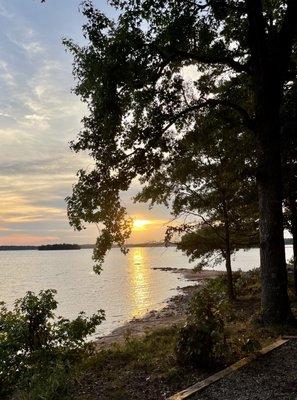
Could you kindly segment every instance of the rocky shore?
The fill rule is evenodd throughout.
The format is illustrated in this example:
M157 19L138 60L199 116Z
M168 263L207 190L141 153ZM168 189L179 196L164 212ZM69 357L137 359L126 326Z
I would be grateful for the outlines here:
M104 346L104 347L116 342L123 342L128 336L137 337L141 336L147 332L159 328L166 327L181 323L185 320L187 305L189 300L200 288L205 280L222 274L222 272L213 270L204 270L199 272L195 272L191 269L181 268L170 268L154 268L173 273L177 273L181 275L192 284L184 287L178 287L180 294L174 296L167 301L165 307L159 310L152 310L143 317L141 318L134 318L122 326L116 329L109 335L97 339L96 342L99 348Z

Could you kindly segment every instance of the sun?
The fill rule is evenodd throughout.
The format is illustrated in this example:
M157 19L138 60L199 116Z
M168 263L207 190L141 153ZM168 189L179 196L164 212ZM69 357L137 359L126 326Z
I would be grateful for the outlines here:
M151 224L151 221L143 219L137 219L133 220L133 230L136 231L140 231L145 230L147 226Z

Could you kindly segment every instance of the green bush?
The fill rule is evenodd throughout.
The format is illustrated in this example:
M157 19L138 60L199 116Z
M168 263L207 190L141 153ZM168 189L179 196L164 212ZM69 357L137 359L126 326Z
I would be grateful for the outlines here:
M57 302L55 298L56 290L45 290L36 295L29 291L25 297L16 301L13 310L9 311L3 302L0 306L0 395L5 395L12 392L29 390L34 391L41 383L45 388L47 380L50 385L52 382L53 392L57 387L57 379L62 376L65 380L65 375L72 369L75 363L80 360L82 354L92 350L92 346L86 342L87 336L95 332L96 327L104 320L104 312L100 310L88 319L82 311L77 318L71 321L60 317L55 320L54 311L57 307ZM46 388L49 394L51 388ZM48 398L53 398L51 393ZM43 400L48 397L42 396Z
M206 286L197 293L192 300L189 307L186 325L179 331L179 338L177 342L176 353L177 359L180 364L189 365L196 367L209 367L220 361L222 355L226 350L227 345L225 331L225 321L229 314L230 307L223 289L222 279L215 279L208 282Z
M246 272L238 271L234 274L235 278L234 280L235 286L236 293L242 296L254 296L260 293L261 288L260 279L260 269L254 269Z
M189 306L186 324L179 332L179 336L177 341L176 352L177 359L180 364L195 367L210 367L231 362L238 358L245 356L259 349L260 345L257 339L251 335L244 334L240 334L235 338L230 334L226 328L226 323L233 323L237 316L234 307L229 303L226 291L226 278L223 276L209 280L205 285L192 299ZM258 291L259 275L259 270L245 272L237 272L234 279L238 291L242 294L248 293L254 289Z

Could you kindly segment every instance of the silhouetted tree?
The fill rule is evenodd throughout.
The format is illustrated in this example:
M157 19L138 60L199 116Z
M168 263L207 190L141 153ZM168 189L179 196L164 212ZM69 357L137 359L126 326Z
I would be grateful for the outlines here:
M253 132L257 156L257 183L259 200L263 322L286 322L291 315L287 290L287 277L283 233L281 160L280 147L280 111L285 83L296 78L295 57L296 53L297 5L296 0L221 0L180 0L114 0L110 2L120 14L116 22L109 19L93 7L89 0L84 3L83 13L88 20L84 27L84 35L89 41L88 45L80 47L69 40L64 41L74 56L74 73L78 81L75 91L89 107L90 114L83 119L84 126L72 148L76 151L85 150L95 159L95 166L92 172L79 171L79 180L68 200L68 211L71 224L81 230L83 222L96 222L104 225L95 256L101 260L114 241L122 246L129 233L129 221L124 222L125 211L120 204L120 192L127 190L136 176L148 177L161 166L165 155L172 149L172 143L184 135L197 113L202 113L209 107L224 107L228 110L232 109L240 115L244 128ZM241 98L236 96L236 88L244 78L247 84L251 105L248 109L241 105ZM217 89L222 81L230 82L230 92L235 92L232 101ZM193 94L189 97L185 96L186 84L191 84ZM192 72L193 79L189 83L185 76L185 69Z
M236 250L258 244L258 208L255 182L252 144L248 136L242 135L237 124L238 118L230 113L226 114L225 110L212 109L197 118L193 127L171 150L171 154L159 170L154 172L148 182L142 181L145 186L140 194L135 199L139 201L163 204L169 208L176 219L183 219L182 223L168 227L166 234L167 241L171 241L174 234L182 235L182 239L178 244L178 248L185 252L192 261L198 259L200 267L225 260L227 274L228 292L231 301L235 298L232 275L231 256Z
M284 205L285 227L291 232L293 239L293 264L294 276L295 292L297 295L297 86L295 84L289 86L286 91L284 101L282 112L282 143L284 190Z

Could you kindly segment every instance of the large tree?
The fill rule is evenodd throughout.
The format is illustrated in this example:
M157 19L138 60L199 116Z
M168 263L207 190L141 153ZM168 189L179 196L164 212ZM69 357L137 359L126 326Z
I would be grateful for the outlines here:
M90 1L85 1L83 11L87 19L83 33L90 43L81 47L68 40L64 41L75 56L74 70L77 80L76 92L89 106L90 114L83 119L84 126L73 146L74 151L86 150L95 159L95 166L92 172L79 171L79 180L68 200L68 210L70 221L74 227L81 230L83 222L102 223L104 227L98 242L96 258L101 259L114 241L122 245L129 234L129 221L125 220L125 211L120 204L120 191L128 189L133 179L138 176L147 177L162 164L174 142L184 135L197 113L203 113L206 108L219 106L237 112L241 117L243 128L253 133L257 156L257 180L259 203L263 322L286 322L291 315L287 291L287 279L283 233L281 160L280 149L280 112L285 84L297 78L295 64L297 19L297 2L293 0L125 0L112 0L110 4L118 10L119 16L117 21L112 21L95 9ZM248 96L251 104L246 108L236 90L244 79ZM229 82L234 94L231 102L218 88L223 81ZM187 85L192 87L191 97L184 93ZM190 70L193 80L186 80Z
M167 228L166 240L171 242L173 235L176 239L181 236L181 240L178 244L178 248L186 253L192 261L198 262L197 267L214 266L219 262L225 261L227 276L227 286L229 299L234 300L235 296L232 273L231 256L236 250L258 245L258 236L257 223L258 217L257 196L254 172L254 149L250 136L242 134L237 115L232 112L226 113L226 109L209 109L202 115L198 114L193 127L173 146L167 159L159 169L153 172L149 180L143 179L143 189L135 198L139 201L163 204L169 208L174 217L174 224Z
M285 226L293 236L293 268L294 276L295 294L297 294L297 88L296 84L287 86L286 90L281 114L282 136L282 163L283 167L284 195L284 206Z

